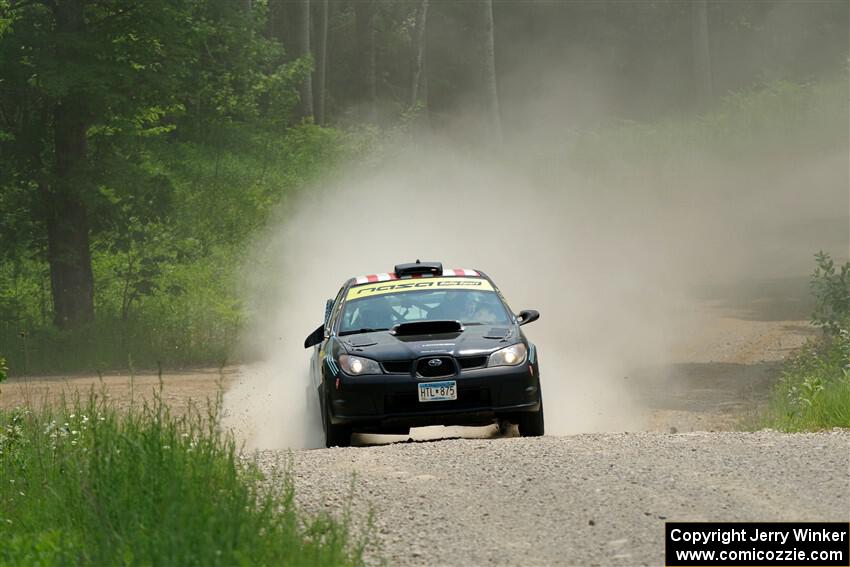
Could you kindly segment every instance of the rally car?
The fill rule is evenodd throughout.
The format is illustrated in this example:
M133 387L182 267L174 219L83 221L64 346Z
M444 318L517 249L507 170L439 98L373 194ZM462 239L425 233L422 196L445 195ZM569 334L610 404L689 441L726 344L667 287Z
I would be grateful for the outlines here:
M433 425L479 425L516 423L521 436L544 435L544 419L537 351L519 327L540 318L538 311L526 310L515 316L492 280L480 270L461 269L443 270L441 262L417 262L395 266L393 272L351 278L343 284L335 299L327 299L324 323L306 338L304 348L312 348L311 373L319 401L327 447L349 445L352 431L407 434L410 427Z

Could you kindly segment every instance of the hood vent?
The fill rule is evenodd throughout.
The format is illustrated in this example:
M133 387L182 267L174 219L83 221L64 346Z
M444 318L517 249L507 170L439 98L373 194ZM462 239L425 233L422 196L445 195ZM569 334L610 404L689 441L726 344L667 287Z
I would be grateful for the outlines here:
M436 321L423 321L397 324L391 329L390 333L396 336L403 336L450 333L458 333L463 331L463 326L459 321L441 320Z
M489 329L483 337L489 339L503 339L507 337L510 333L510 328L501 328L495 327Z
M346 342L354 348L359 348L371 346L377 344L377 341L371 338L361 337L359 338L348 339Z

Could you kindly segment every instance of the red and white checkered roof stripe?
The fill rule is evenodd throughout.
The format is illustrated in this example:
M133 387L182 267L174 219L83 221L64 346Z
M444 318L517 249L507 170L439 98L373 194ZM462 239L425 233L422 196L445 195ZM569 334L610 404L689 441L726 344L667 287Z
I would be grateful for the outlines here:
M415 274L403 276L400 278L394 273L382 273L363 276L359 276L355 278L355 285L378 282L388 281L400 279L405 279L435 277L431 274ZM443 271L442 277L481 277L477 271L468 269L451 269Z

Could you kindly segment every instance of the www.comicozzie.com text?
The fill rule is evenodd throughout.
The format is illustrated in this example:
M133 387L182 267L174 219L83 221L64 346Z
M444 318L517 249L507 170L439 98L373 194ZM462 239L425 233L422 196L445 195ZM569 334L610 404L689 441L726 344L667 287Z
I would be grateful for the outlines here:
M766 530L755 528L749 529L745 527L731 529L719 529L708 531L691 531L675 528L670 533L671 541L681 541L695 543L717 543L728 544L732 542L743 542L747 541L760 542L777 542L783 544L789 542L789 537L793 536L793 541L800 542L841 542L846 541L847 532L824 529L820 530L814 530L810 528L805 528Z

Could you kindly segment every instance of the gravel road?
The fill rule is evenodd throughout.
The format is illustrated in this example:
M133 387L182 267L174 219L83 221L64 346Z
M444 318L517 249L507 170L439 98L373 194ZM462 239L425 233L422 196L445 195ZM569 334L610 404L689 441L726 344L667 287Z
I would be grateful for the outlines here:
M662 565L664 521L848 520L850 516L850 430L812 434L746 433L723 432L670 434L658 433L587 434L538 438L455 439L365 447L294 452L297 500L305 510L338 513L349 495L353 496L353 517L360 521L373 509L378 553L391 565ZM264 467L287 457L287 452L266 451L259 454Z

